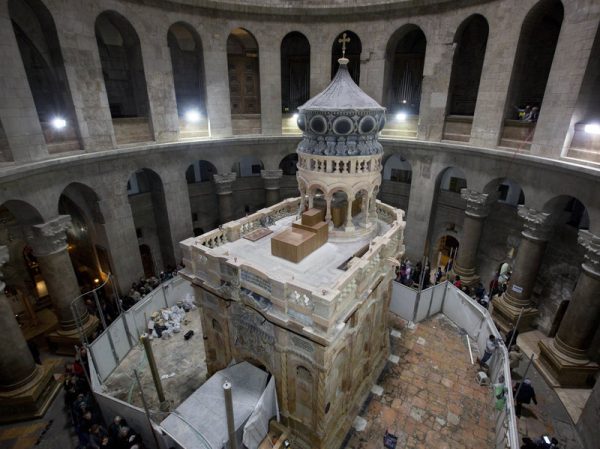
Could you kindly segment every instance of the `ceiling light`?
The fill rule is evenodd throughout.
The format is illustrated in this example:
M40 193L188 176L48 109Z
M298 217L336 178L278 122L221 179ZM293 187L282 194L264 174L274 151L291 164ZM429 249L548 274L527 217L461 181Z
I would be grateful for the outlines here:
M193 110L188 110L185 114L185 120L188 122L192 123L196 123L200 121L201 117L201 115L199 111L195 109L191 109Z
M584 128L584 131L589 134L600 134L600 124L594 123L589 123L591 124L586 124Z
M58 130L65 128L67 123L65 119L61 117L55 117L52 121L51 123L54 128Z

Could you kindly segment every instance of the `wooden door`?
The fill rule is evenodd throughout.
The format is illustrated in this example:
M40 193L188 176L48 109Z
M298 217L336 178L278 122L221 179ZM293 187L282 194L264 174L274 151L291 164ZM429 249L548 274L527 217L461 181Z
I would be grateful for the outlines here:
M260 114L260 84L258 66L258 57L234 56L230 55L228 63L231 107L231 114Z

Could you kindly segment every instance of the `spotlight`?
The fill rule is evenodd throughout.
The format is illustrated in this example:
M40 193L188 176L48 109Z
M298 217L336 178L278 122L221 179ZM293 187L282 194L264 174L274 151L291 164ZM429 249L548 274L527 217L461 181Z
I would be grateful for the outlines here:
M188 110L185 114L185 119L186 121L191 123L195 123L199 122L201 118L201 114L198 110L192 109L193 110Z
M100 280L99 278L95 278L94 281L95 284L97 284L101 281Z
M397 113L395 117L397 121L403 122L404 121L407 119L407 114L403 112L399 112L401 113Z
M405 100L402 100L402 103L405 104L407 103L407 100L403 99Z
M293 120L297 120L298 118L298 113L294 113L293 116Z
M61 117L55 117L52 121L51 123L54 128L58 130L65 128L67 123L65 119Z
M589 134L600 134L600 124L594 123L589 123L591 124L586 124L584 128L584 131Z

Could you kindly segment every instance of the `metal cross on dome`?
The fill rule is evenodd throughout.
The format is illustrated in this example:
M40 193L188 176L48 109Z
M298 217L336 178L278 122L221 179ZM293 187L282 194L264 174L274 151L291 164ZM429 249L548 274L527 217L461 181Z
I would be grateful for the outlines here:
M342 57L345 58L346 44L347 43L349 43L351 39L349 38L345 32L344 32L341 38L338 39L338 42L342 44Z

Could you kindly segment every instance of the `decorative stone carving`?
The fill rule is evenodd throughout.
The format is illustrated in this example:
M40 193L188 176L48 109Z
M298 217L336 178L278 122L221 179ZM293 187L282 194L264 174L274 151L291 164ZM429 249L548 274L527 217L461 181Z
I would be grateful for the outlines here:
M582 268L594 276L600 277L600 237L597 236L586 230L579 230L578 243L584 247L586 251Z
M295 290L288 296L288 297L291 302L301 307L308 309L312 311L315 306L311 298L309 298L306 294L302 293L302 294Z
M467 203L467 208L465 212L467 215L478 218L482 218L487 216L489 212L489 205L488 194L482 193L472 190L465 188L461 189L461 196Z
M276 190L280 189L280 181L284 172L280 169L275 170L261 170L261 176L264 181L264 186L265 190Z
M275 341L275 330L273 324L266 320L262 315L243 305L238 304L234 304L232 314L232 329L234 346L250 354L256 354L263 357L269 361L271 367L272 365Z
M214 174L213 178L216 188L216 193L219 195L227 195L232 193L232 184L235 180L238 175L234 172L223 174Z
M542 212L520 205L518 207L518 214L524 221L522 235L527 238L540 241L547 241L551 230L550 225L550 214Z
M71 217L68 215L61 215L42 224L34 225L30 228L29 236L28 240L33 249L35 255L39 257L55 253L67 249L66 231L71 225Z

